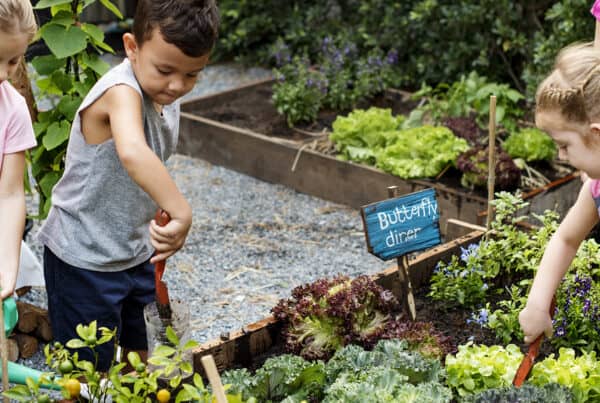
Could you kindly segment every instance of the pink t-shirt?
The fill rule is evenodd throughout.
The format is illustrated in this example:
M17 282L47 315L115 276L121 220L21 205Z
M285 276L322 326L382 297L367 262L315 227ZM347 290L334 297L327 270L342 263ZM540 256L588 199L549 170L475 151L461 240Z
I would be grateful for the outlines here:
M37 145L28 108L25 100L11 84L7 81L3 81L0 85L0 173L2 169L3 154L7 154L24 151Z

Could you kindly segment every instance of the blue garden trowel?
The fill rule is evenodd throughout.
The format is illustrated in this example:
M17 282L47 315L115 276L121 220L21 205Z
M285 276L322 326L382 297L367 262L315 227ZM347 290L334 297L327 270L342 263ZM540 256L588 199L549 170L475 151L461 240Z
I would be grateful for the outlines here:
M19 384L26 384L26 379L29 378L37 382L43 374L42 372L13 362L8 362L8 368L9 382ZM15 299L11 297L7 297L3 302L4 326L5 335L8 337L18 322L18 313ZM43 385L44 388L51 389L60 389L60 386L53 384L48 385ZM2 369L0 365L0 377L2 373Z

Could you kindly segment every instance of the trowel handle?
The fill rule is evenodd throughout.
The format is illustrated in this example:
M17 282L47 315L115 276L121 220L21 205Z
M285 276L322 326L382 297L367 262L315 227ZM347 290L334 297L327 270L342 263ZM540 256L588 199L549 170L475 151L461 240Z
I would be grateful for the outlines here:
M163 226L167 225L170 221L171 218L167 212L159 208L156 213L155 216L155 220L157 224L158 225L162 227Z
M159 208L155 215L155 221L158 225L162 227L168 224L171 218L167 212ZM155 270L157 274L157 278L160 280L161 279L165 269L165 260L161 260L155 264Z

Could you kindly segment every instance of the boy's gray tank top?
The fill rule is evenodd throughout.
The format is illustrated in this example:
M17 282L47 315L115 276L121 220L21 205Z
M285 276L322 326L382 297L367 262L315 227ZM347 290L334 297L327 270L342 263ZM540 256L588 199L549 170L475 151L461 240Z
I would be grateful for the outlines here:
M68 264L84 269L99 271L121 271L142 263L150 258L154 250L151 245L148 226L155 213L157 205L130 177L120 162L113 138L97 145L87 144L81 132L80 112L92 104L107 90L116 85L127 85L135 89L143 99L143 126L148 145L164 163L174 151L178 140L179 118L179 100L162 108L162 115L155 110L152 100L142 91L135 77L129 60L125 59L121 64L113 68L98 81L85 98L75 115L67 148L65 173L53 189L51 210L38 235L39 241L48 247L55 255Z

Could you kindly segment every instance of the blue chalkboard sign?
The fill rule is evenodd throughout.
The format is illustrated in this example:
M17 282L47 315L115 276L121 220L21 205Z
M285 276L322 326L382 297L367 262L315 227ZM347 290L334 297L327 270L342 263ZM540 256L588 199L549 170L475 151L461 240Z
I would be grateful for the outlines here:
M434 189L428 189L400 197L389 199L364 206L361 210L367 241L368 251L381 259L386 260L403 255L410 252L427 248L441 243L439 227L439 211Z

